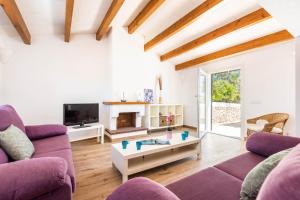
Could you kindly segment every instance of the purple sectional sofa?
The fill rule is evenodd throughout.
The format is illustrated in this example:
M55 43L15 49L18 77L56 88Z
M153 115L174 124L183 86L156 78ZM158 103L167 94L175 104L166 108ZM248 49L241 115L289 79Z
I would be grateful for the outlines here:
M288 148L295 147L280 163L268 176L264 183L257 199L262 200L293 200L300 199L300 144L300 138L291 137L265 133L256 133L249 138L246 145L248 152L209 168L203 170L195 174L168 185L164 187L146 178L135 178L126 182L114 191L107 199L108 200L187 200L239 200L241 187L243 181L248 172L255 166L269 156L275 153Z
M0 146L0 200L13 200L17 199L24 200L29 200L33 199L38 200L72 200L72 193L75 189L75 173L73 164L71 147L66 134L66 127L61 125L51 125L25 126L13 107L8 105L0 106L0 131L5 130L9 125L13 124L22 130L29 138L32 142L35 148L35 152L32 157L32 159L12 162Z

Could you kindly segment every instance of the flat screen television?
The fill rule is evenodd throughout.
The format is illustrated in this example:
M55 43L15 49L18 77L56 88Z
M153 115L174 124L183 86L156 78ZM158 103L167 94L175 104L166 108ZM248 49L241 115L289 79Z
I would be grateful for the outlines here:
M87 104L65 104L63 105L64 121L64 125L68 126L79 125L81 125L78 127L86 127L85 123L86 124L99 122L99 104L97 103L91 103Z

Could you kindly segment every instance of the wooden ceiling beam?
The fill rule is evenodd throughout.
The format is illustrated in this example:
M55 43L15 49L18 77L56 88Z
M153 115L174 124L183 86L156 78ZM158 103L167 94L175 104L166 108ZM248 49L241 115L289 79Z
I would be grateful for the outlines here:
M21 14L15 1L16 0L0 0L0 4L4 10L4 11L12 23L22 39L24 43L30 45L31 43L31 36L24 20Z
M237 45L218 51L204 56L202 56L180 64L175 65L175 70L180 70L194 66L200 64L220 58L232 55L250 50L268 45L275 43L284 41L289 40L294 38L288 31L284 30L265 36Z
M110 25L112 21L118 12L124 2L124 0L113 0L108 11L107 12L96 34L96 38L97 40L101 40L102 37L108 32L109 28Z
M221 0L206 0L206 1L198 6L190 12L163 31L156 36L144 45L144 50L146 51L152 48L177 33L198 19L199 16L206 12L213 7L223 1Z
M65 19L65 31L64 40L65 42L69 42L70 40L71 28L73 12L74 4L74 0L66 0L66 4Z
M128 33L131 34L135 32L152 14L166 1L164 0L150 0L149 2L137 16L130 24L128 27Z
M264 9L262 8L249 14L232 22L227 24L204 35L199 37L196 39L185 44L166 53L162 55L161 56L159 60L164 61L182 54L187 52L200 46L208 42L218 38L234 31L256 24L260 22L271 18L272 16Z

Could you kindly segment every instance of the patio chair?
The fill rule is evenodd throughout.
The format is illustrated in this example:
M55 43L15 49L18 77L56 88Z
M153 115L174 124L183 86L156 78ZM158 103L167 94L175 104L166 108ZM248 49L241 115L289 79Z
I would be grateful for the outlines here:
M289 117L289 114L283 113L271 113L273 114L269 114L258 117L252 119L248 119L247 122L247 137L248 137L255 132L265 132L278 134L283 135L283 130L286 123Z

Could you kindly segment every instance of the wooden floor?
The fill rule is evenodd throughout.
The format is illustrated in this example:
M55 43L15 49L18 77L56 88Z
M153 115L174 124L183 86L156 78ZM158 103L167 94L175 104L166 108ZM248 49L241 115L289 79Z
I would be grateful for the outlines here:
M73 198L76 200L103 200L116 188L121 184L121 175L116 169L112 167L110 151L111 149L111 144L107 140L105 144L100 144L96 143L96 139L92 139L88 140L82 141L72 143L73 155L75 166L77 184L76 182L77 188ZM201 159L191 158L182 160L140 173L129 177L130 178L141 176L147 177L164 185L168 184L184 177L192 174L202 169L213 165L229 158L236 156L244 151L244 143L239 140L213 134L207 134L202 141L202 146ZM163 134L163 132L159 132L157 133L151 133L156 135ZM195 131L189 130L194 134L195 134Z

